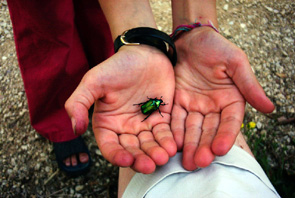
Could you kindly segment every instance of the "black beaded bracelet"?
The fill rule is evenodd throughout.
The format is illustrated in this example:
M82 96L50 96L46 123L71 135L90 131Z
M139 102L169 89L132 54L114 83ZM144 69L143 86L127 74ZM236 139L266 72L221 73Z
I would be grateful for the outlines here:
M177 55L175 46L173 41L170 37L170 36L165 33L155 29L147 27L138 27L140 28L136 28L125 31L123 34L118 36L115 40L114 44L115 52L116 52L124 45L131 46L143 44L149 45L155 47L163 52L170 60L174 67L177 61ZM169 53L170 49L172 49L172 53Z

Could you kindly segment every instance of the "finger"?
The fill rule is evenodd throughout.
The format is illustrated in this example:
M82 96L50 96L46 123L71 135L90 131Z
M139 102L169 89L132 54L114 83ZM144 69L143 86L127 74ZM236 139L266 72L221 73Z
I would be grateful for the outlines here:
M88 72L83 78L82 80L76 89L72 94L65 104L65 108L71 120L73 129L75 134L79 135L83 134L86 130L88 125L89 120L88 115L88 111L93 103L99 98L103 96L102 90L97 82L101 82L98 80L98 76L93 76L92 72Z
M234 82L237 86L242 94L245 98L248 103L259 111L265 113L270 113L274 110L274 106L272 102L268 99L263 89L257 80L252 70L246 55L244 52L239 51L237 55L233 54L229 63L227 73L228 71L229 76L231 76Z
M126 150L120 145L118 135L112 131L105 129L100 129L94 128L94 132L97 143L100 150L105 159L107 160L114 165L124 167L129 167L133 164L134 160L134 158L131 153L130 153Z
M153 130L154 137L158 144L164 149L165 149L169 156L171 157L175 155L177 151L177 148L176 143L174 139L169 125L165 123L161 124L159 124L154 127Z
M202 133L199 145L195 154L194 159L195 164L199 167L205 167L209 165L214 160L215 156L212 151L211 148L212 143L215 136L216 135L219 124L220 118L220 114L218 113L210 113L205 116L204 121L202 127Z
M138 172L144 173L145 174L149 174L155 171L156 166L153 160L148 156L139 148L140 146L140 144L138 138L134 135L128 134L124 134L119 136L120 143L128 152L132 154L135 159L135 160L132 166L132 169Z
M189 113L186 120L186 130L184 142L183 153L183 160L182 158L183 167L188 170L195 170L197 167L195 163L194 162L194 156L199 144L200 137L202 132L202 125L204 117L201 113Z
M163 165L167 163L169 159L169 156L167 152L161 147L159 145L155 140L153 135L151 132L145 131L146 132L141 132L138 136L140 142L141 148L146 154L152 158L156 165Z
M242 123L245 109L245 104L242 102L237 102L228 106L222 110L220 124L215 138L212 144L212 149L213 153L220 156L221 155L225 155L230 149L233 145L238 134Z
M171 129L174 137L174 139L177 145L177 150L181 151L183 147L185 128L185 123L187 115L187 114L186 110L181 107L177 105L174 105L172 111Z

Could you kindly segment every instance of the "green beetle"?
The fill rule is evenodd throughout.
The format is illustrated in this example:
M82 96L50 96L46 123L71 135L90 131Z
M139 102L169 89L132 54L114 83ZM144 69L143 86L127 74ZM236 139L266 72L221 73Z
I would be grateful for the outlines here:
M167 105L167 104L163 102L162 97L162 95L160 99L154 98L155 99L147 97L149 100L145 102L137 104L132 104L135 105L141 105L141 112L145 115L149 115L143 120L142 121L142 122L146 120L154 111L159 110L160 115L163 117L159 108L162 104L162 106Z

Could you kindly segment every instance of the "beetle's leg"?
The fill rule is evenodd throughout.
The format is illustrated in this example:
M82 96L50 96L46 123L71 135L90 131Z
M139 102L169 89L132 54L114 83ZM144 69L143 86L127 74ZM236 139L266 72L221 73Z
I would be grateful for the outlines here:
M140 103L138 104L133 104L133 106L136 105L141 105L145 103Z
M152 113L150 114L143 120L141 122L145 121Z
M164 117L161 113L160 109L158 109L161 116Z
M164 103L160 104L160 105L164 106L170 104L168 103Z

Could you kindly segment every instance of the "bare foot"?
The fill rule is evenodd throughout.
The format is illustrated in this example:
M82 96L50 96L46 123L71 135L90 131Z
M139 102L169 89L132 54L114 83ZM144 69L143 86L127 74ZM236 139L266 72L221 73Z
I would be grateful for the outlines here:
M63 161L66 166L76 166L78 163L76 156L77 155L72 155L72 156L67 158ZM87 163L89 161L89 157L87 153L79 153L79 161L82 163Z

